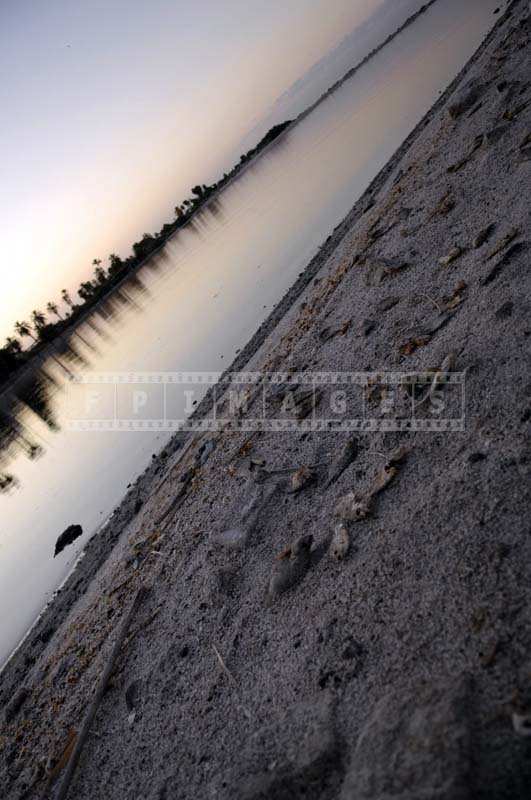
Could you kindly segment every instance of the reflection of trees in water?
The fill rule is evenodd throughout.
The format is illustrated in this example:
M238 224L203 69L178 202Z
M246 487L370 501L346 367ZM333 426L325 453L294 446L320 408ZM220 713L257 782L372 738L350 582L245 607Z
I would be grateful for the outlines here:
M19 486L19 480L6 469L10 461L21 454L33 461L44 453L44 448L37 435L27 423L27 412L31 411L43 422L50 431L56 432L60 429L52 409L51 400L58 387L57 381L43 368L38 368L31 372L28 372L5 394L0 398L0 492L5 493Z
M43 439L31 427L28 421L29 411L37 416L50 432L58 432L60 427L53 411L53 399L55 394L74 377L73 368L85 369L91 366L93 354L100 355L97 346L76 329L69 334L57 337L48 350L42 354L40 365L29 366L0 396L0 493L7 493L19 486L20 482L9 469L9 462L21 455L34 461L44 453ZM101 302L83 322L92 335L107 342L113 340L107 329L125 308L139 314L145 309L138 301L141 297L151 300L152 294L139 275L135 274L114 290L111 296ZM100 317L100 322L95 319L96 315ZM59 366L59 370L51 368Z

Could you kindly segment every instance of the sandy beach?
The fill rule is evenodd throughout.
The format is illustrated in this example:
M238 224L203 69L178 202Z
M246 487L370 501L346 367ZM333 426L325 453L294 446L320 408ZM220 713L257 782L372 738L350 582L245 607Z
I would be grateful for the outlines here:
M529 3L515 0L470 62L391 159L227 371L302 373L371 373L368 385L346 387L346 399L381 421L382 405L393 393L400 417L407 416L410 398L402 387L392 393L375 376L384 372L429 373L432 387L450 404L456 393L437 377L446 370L461 374L454 416L464 413L464 423L452 430L299 431L224 431L180 434L151 463L99 534L89 542L83 559L0 675L0 772L5 798L52 797L61 783L67 759L122 620L140 586L148 591L135 613L79 762L68 796L79 798L429 798L526 798L531 775L528 726L531 712L529 482L529 214L530 144ZM252 395L242 419L260 416L262 395ZM277 416L283 400L281 389L271 396L267 417ZM332 408L332 386L323 384L318 409ZM206 396L193 419L208 417L213 396ZM312 535L306 552L299 537Z

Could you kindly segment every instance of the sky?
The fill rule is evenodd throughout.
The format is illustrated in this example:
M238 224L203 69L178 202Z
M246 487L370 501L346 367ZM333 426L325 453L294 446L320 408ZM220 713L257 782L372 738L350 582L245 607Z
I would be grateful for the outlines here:
M28 318L32 308L44 308L48 300L58 300L63 287L74 293L81 280L91 277L93 258L106 259L111 251L127 257L132 243L172 218L173 208L190 194L191 185L213 182L238 160L243 137L258 123L278 97L351 31L391 0L180 0L0 0L0 155L1 284L0 303L0 340L11 333L14 320Z

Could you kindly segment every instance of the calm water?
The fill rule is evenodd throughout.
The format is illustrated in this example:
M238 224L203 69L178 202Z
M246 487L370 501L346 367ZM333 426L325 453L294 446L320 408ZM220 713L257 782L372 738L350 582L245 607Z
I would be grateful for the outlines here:
M472 54L496 19L492 14L500 0L440 0L252 166L186 229L175 235L102 314L97 314L80 332L83 339L76 338L81 360L66 368L127 371L223 370L254 332L386 161ZM71 432L65 428L72 399L64 368L52 360L44 366L54 382L47 411L20 406L16 415L17 436L5 458L3 469L16 476L18 487L0 497L2 512L0 527L0 663L8 656L72 566L82 548L122 498L127 486L147 465L153 453L162 447L170 434L138 432ZM70 523L81 523L85 535L54 560L53 553L56 537Z

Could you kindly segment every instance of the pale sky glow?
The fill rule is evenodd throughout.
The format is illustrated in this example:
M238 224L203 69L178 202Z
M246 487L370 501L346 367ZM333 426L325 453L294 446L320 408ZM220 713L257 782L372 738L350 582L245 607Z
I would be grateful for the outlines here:
M238 159L240 141L284 91L352 29L362 23L387 0L182 0L2 0L0 7L0 106L2 110L0 204L2 231L2 292L0 296L0 339L9 334L16 319L27 319L33 307L43 308L48 300L58 300L61 288L74 289L92 273L91 259L115 252L127 257L132 242L171 219L173 206L189 195L191 185L215 180Z

